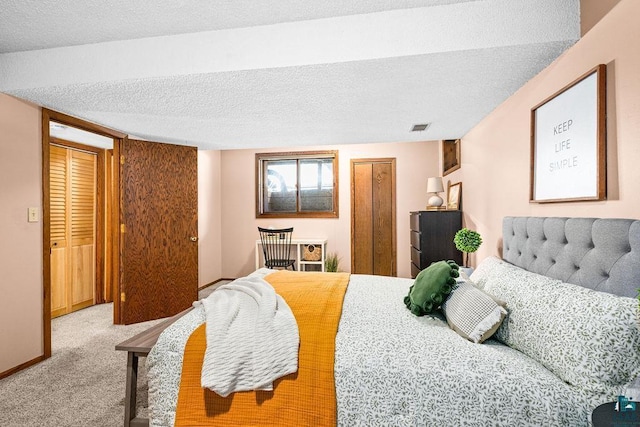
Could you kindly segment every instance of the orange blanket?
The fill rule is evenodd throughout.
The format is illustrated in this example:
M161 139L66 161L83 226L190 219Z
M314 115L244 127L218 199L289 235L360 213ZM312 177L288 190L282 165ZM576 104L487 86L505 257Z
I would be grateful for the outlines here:
M175 426L331 426L336 425L336 399L334 377L335 338L342 309L342 304L349 279L349 273L320 273L279 271L264 277L286 301L295 315L300 335L299 365L298 372L274 381L274 391L239 392L223 398L211 391L200 387L201 370L206 343L204 324L194 331L186 345L175 422Z

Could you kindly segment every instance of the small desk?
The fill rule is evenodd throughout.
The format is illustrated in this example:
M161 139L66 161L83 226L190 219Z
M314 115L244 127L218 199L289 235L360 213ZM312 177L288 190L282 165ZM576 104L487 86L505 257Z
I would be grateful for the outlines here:
M136 401L138 366L138 358L147 356L151 349L155 344L159 336L166 328L192 309L192 307L185 310L130 338L115 346L115 350L128 351L127 362L127 370L125 396L125 402L124 427L148 427L149 423L149 419L136 417Z
M640 410L632 411L615 411L615 402L611 402L600 405L592 411L592 419L593 427L636 427L640 426Z
M325 267L324 263L326 254L326 247L327 239L318 239L310 238L308 239L291 239L291 245L295 247L295 251L297 270L300 271L305 271L307 265L320 265L320 271L325 272ZM321 246L321 259L318 261L308 261L303 259L303 250L306 245ZM255 243L255 266L256 270L262 266L261 262L262 258L261 241L259 238Z

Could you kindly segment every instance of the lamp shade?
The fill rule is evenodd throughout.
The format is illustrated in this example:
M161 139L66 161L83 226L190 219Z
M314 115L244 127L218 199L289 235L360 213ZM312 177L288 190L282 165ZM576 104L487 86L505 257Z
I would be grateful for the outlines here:
M427 193L435 193L442 192L444 191L442 179L441 177L430 177L429 179L428 177L427 188Z

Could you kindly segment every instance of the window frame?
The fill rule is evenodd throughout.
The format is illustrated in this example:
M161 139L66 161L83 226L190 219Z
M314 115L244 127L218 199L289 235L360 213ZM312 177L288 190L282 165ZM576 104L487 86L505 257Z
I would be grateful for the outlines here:
M322 151L281 152L265 153L255 153L255 170L256 218L339 218L339 199L338 189L339 185L338 154L338 150L326 150ZM314 159L321 160L332 159L333 177L333 185L332 189L333 199L332 211L300 211L300 185L299 164L300 160L307 160ZM264 162L275 160L296 160L296 212L263 212L263 201L266 196L264 180L263 176Z

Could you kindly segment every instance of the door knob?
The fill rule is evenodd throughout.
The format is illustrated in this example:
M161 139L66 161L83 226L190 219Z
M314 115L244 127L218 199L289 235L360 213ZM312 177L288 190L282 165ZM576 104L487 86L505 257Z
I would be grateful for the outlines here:
M194 236L191 236L190 239L190 241L195 242L198 240L198 237Z

